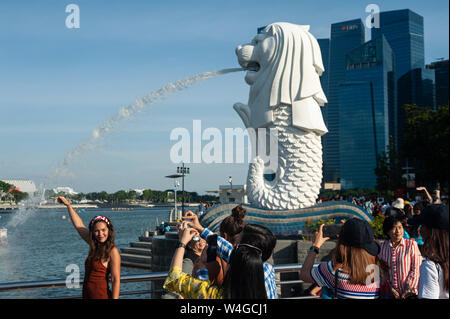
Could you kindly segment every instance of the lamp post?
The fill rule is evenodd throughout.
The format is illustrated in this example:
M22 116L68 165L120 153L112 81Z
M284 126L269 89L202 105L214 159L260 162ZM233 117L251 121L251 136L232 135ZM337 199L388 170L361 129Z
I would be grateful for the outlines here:
M230 198L232 195L232 190L233 192L232 185L232 176L229 176L228 182L230 183L230 193L229 200L230 202Z
M177 202L177 191L179 186L179 182L178 182L177 178L182 177L182 175L174 174L173 175L165 176L168 178L173 178L174 180L174 205L175 219L180 219L178 215Z
M183 217L185 212L184 207L185 196L184 185L184 179L185 175L189 174L190 173L189 168L184 166L184 164L183 162L181 167L177 167L177 173L180 174L181 174L182 180L182 190L183 194L182 203L182 215Z

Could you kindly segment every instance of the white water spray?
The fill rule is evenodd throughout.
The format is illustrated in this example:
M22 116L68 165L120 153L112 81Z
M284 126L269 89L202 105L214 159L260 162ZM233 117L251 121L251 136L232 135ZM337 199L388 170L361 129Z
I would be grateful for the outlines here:
M50 181L57 177L68 174L68 167L72 161L81 156L84 152L95 149L95 143L106 136L114 130L119 128L119 125L139 113L152 104L165 98L169 95L185 89L202 80L221 75L233 72L243 71L245 69L239 68L229 68L216 71L202 73L179 81L169 83L165 86L144 96L144 97L137 99L131 104L125 107L120 108L118 112L113 116L106 119L103 124L93 130L92 135L85 141L79 144L73 149L66 154L62 162L48 175L44 179L43 183L39 185L37 192L31 197L24 202L19 208L7 225L7 227L15 227L24 222L31 216L40 203L45 191L44 185L48 185Z

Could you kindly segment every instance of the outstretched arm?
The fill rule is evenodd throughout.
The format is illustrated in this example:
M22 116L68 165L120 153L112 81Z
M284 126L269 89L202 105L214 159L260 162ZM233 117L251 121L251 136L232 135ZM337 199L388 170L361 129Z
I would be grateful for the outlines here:
M420 186L421 187L417 187L416 190L420 191L424 191L428 200L431 202L432 202L432 198L428 191L427 191L426 187Z
M58 201L66 206L70 216L72 223L82 239L88 243L89 241L89 232L82 220L65 197L61 196L57 197Z
M313 251L309 251L305 260L299 273L299 277L301 281L302 280L307 283L314 283L314 279L311 275L311 269L313 268L315 260L316 254L317 253ZM329 240L329 237L323 237L323 230L324 224L322 224L319 229L319 230L315 235L315 239L313 243L313 247L315 247L318 249L322 246L325 241Z

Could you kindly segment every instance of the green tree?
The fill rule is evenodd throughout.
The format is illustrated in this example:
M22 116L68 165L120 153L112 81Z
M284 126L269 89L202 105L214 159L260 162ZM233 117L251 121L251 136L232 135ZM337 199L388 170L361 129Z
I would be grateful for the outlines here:
M9 191L14 185L9 184L2 181L0 181L0 192L8 193Z
M14 198L15 202L17 203L27 198L28 198L28 193L23 192L16 190L12 190L12 192L11 193Z
M416 179L416 185L419 184L434 187L438 181L442 186L448 185L449 173L448 167L449 157L449 104L432 109L431 107L419 107L416 105L404 105L406 119L404 133L404 142L402 146L405 156L415 169Z
M128 192L127 192L123 190L120 190L112 194L112 198L115 202L120 203L124 203L128 198Z

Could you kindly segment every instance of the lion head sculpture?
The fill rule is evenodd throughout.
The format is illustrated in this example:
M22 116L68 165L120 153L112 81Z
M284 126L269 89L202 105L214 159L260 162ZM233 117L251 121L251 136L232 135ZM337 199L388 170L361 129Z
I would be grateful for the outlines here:
M320 82L320 76L324 71L320 48L317 41L309 32L309 26L305 26L282 22L270 24L257 34L249 44L238 46L236 50L239 64L248 71L244 80L251 86L250 91L248 105L237 103L233 106L242 119L246 127L258 128L270 126L273 122L273 111L278 105L283 104L292 106L292 125L300 129L314 132L322 136L327 132L319 106L323 106L327 101Z

